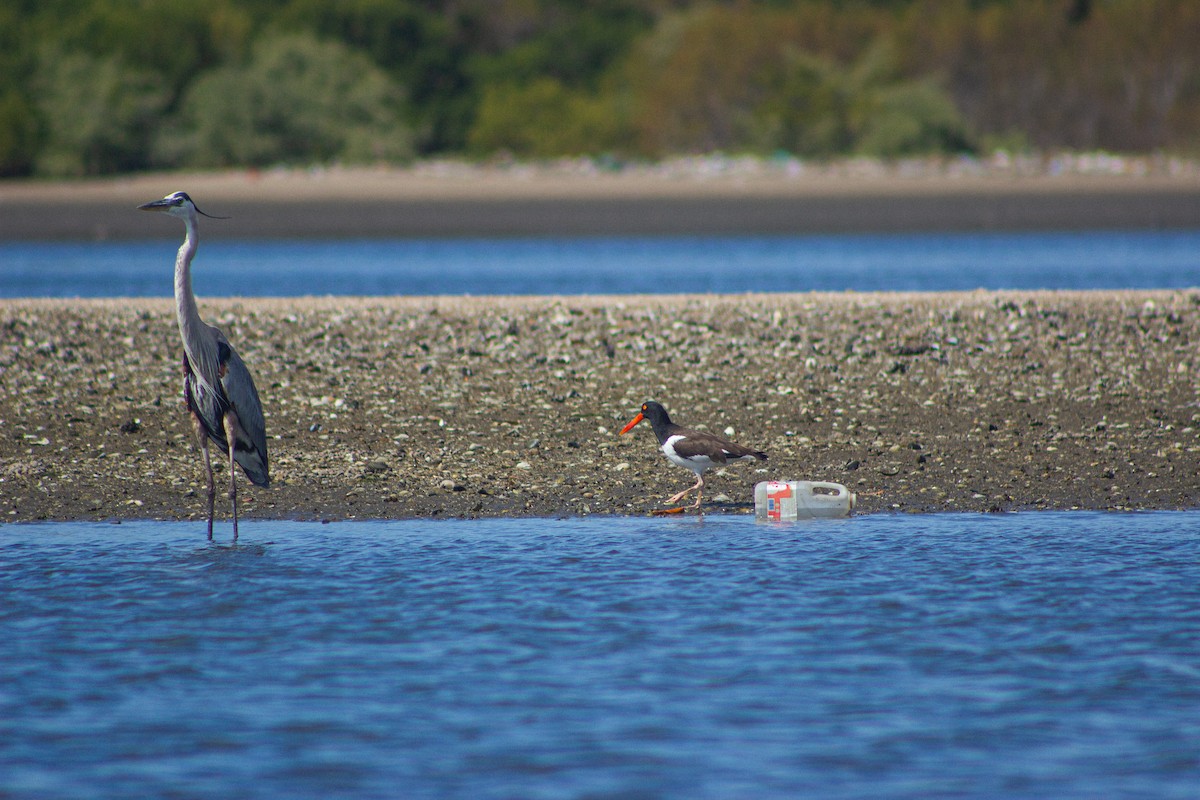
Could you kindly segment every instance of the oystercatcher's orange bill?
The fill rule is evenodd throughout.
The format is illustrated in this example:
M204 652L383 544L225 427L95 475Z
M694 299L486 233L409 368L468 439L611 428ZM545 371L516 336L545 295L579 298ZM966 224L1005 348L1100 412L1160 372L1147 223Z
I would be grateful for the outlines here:
M639 412L619 433L619 435L623 435L634 427L644 419L644 415Z
M660 516L678 514L682 513L687 509L684 507L675 507L675 508L651 510L650 514L654 516Z

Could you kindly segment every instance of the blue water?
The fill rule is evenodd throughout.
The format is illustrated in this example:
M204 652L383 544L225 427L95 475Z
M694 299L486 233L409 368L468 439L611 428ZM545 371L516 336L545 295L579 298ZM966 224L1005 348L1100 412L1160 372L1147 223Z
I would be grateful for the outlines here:
M1068 289L1175 288L1200 286L1200 230L1170 231L800 236L446 240L256 241L203 240L194 273L195 291L203 296L404 295L468 294L472 295L788 291L928 291L990 289ZM160 240L145 242L81 243L0 243L0 297L170 296L175 242Z
M1200 513L886 516L769 527L742 517L340 523L245 522L240 543L208 542L196 523L0 525L0 797L386 798L1196 797L1200 775Z

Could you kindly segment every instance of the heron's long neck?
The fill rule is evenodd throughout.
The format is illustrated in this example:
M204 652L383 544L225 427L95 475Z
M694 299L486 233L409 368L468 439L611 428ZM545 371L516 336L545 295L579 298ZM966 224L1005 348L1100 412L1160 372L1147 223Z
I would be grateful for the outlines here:
M177 254L175 270L174 289L178 322L185 349L189 350L189 356L194 362L199 354L190 352L189 341L195 341L194 333L203 325L192 289L191 270L191 263L198 246L198 238L197 227L193 219L185 219L186 233L185 239Z

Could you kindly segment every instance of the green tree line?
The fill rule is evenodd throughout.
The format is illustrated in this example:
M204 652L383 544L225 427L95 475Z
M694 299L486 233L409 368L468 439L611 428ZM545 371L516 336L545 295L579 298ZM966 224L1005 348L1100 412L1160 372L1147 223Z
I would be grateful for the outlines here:
M0 7L0 176L85 176L148 169L379 162L440 155L534 158L581 155L645 158L715 150L822 158L849 155L888 157L1006 148L1195 152L1200 141L1200 3L1190 0L707 0L209 0L6 0Z

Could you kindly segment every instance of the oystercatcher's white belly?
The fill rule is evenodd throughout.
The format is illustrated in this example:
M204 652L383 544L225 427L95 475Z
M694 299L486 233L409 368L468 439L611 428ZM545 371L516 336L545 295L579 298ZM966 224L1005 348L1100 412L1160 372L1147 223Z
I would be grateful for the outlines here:
M698 475L714 466L715 462L709 457L705 455L700 455L686 458L678 454L674 448L674 443L686 437L676 435L668 438L661 446L662 451L671 462L694 472Z

